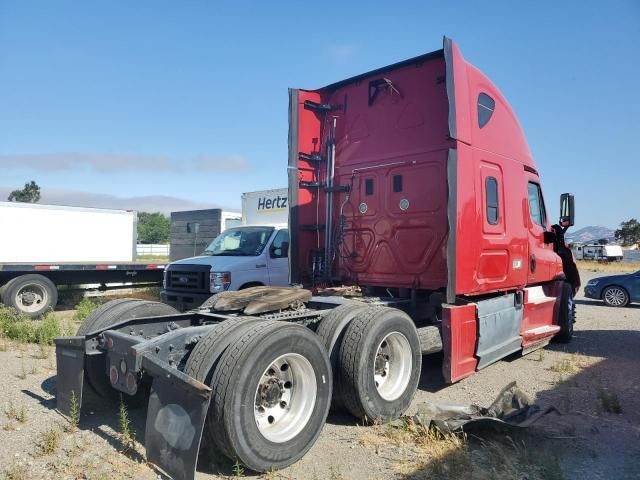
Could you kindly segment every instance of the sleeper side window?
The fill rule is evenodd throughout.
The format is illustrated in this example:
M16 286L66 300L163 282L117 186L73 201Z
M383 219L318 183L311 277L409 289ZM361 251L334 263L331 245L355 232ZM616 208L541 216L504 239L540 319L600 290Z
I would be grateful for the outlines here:
M480 93L478 97L477 105L478 113L478 122L479 128L483 128L489 121L493 114L495 107L495 102L493 98L488 95L484 93Z
M492 225L497 225L499 222L499 205L498 184L495 177L486 177L485 182L486 210L486 214L487 222Z
M532 221L540 226L545 227L546 221L546 215L543 198L540 187L537 183L529 182L528 185L528 192L529 208Z

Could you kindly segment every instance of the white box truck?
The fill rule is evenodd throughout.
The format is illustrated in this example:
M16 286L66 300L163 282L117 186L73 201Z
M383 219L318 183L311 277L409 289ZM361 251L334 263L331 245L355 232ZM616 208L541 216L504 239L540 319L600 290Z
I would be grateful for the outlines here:
M257 286L288 286L288 261L289 239L287 223L288 219L288 189L277 189L244 193L242 197L242 221L243 225L227 229L214 239L201 255L173 262L165 268L161 297L162 301L182 311L199 307L213 295L229 290L237 290Z
M39 316L57 304L58 293L57 287L61 285L100 284L127 282L151 284L160 284L163 265L135 262L137 231L137 213L133 211L34 204L29 203L0 202L0 300L6 305L14 308L34 318Z

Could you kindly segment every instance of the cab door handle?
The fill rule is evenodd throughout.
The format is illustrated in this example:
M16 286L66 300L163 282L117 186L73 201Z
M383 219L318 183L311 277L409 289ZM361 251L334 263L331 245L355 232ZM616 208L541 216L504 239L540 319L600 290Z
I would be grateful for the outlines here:
M532 254L530 257L530 270L533 274L535 272L536 268L536 259L535 255Z

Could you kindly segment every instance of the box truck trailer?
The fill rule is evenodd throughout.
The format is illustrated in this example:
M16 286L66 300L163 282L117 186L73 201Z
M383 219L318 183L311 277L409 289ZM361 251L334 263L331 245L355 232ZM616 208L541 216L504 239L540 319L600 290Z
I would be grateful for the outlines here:
M242 193L242 225L224 231L194 256L170 263L165 269L161 297L163 302L181 311L199 307L213 294L230 290L237 290L260 286L287 286L289 282L288 277L288 262L289 240L287 224L288 214L288 197L286 188Z
M56 306L58 295L57 287L62 285L128 283L160 284L163 266L151 263L135 263L137 216L136 212L130 211L33 204L29 203L0 202L0 298L2 303L34 318Z
M300 459L317 440L331 405L366 421L388 421L401 416L411 403L419 381L423 354L443 352L442 372L446 382L455 382L514 352L526 353L546 345L553 338L565 343L571 340L575 315L573 296L581 281L563 234L574 222L574 196L562 194L559 223L553 226L543 198L540 176L512 108L491 81L463 58L456 44L446 37L442 49L314 90L289 90L289 246L291 287L260 287L219 293L207 301L206 307L180 314L141 318L127 306L116 305L87 319L77 336L57 339L58 376L57 405L64 414L83 395L83 379L96 389L141 399L149 391L145 439L147 458L176 479L193 479L203 432L209 440L202 445L260 472L282 468Z

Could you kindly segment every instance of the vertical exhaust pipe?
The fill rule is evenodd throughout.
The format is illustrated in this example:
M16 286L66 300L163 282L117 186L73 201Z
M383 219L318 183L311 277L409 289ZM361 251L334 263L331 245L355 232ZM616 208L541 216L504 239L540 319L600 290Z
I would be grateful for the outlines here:
M333 116L332 121L330 136L328 140L326 183L326 207L325 250L325 267L327 280L331 281L332 272L333 242L333 224L332 220L333 210L333 194L332 190L334 182L335 167L336 135L336 130L337 118Z

